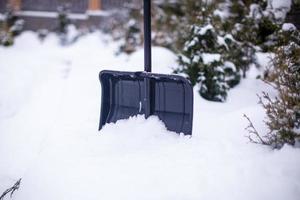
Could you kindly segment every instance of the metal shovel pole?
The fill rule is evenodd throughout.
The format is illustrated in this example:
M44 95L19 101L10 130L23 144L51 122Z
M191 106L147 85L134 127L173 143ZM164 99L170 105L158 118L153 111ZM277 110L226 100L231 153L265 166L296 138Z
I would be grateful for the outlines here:
M144 0L144 71L147 72L151 72L151 24L151 0ZM151 89L152 91L151 84L151 80L148 78L144 78L145 88L144 109L145 107L145 118L148 118L151 114Z
M144 71L149 72L151 72L151 0L144 0L144 66Z

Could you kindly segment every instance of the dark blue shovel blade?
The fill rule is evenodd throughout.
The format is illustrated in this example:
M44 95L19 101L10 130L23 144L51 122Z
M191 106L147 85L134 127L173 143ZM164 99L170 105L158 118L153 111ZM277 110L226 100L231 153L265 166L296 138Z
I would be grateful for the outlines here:
M117 120L124 119L140 114L145 115L147 103L150 107L150 115L158 116L165 124L168 130L187 135L192 135L193 107L193 92L192 87L189 81L181 76L173 75L168 75L140 72L131 72L109 71L101 71L99 76L102 88L101 112L99 130L107 123L116 122ZM145 80L150 80L150 87L149 95L145 94Z

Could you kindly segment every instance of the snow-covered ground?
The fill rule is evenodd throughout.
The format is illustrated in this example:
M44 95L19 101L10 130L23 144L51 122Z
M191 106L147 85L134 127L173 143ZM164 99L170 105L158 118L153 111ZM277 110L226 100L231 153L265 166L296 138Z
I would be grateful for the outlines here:
M111 42L108 37L97 32L84 37L70 47L61 47L56 37L50 34L42 44L33 33L26 32L16 39L15 46L8 48L0 47L0 194L22 177L21 187L13 196L13 200L92 200L96 199L115 200L177 200L219 200L298 200L300 196L300 149L285 146L280 150L272 150L267 147L250 143L246 137L247 133L244 128L248 125L242 114L247 114L261 133L267 132L263 122L265 115L256 95L264 91L273 93L269 87L255 77L260 73L257 69L251 69L248 78L230 92L226 103L214 103L206 101L199 97L195 88L194 120L193 137L183 137L166 130L163 124L155 116L147 120L140 116L108 125L100 132L97 131L99 118L101 89L98 79L98 72L103 69L138 71L143 70L143 52L139 51L130 56L116 56L117 43ZM155 47L153 51L153 72L169 73L173 70L169 67L176 67L176 56L166 49ZM266 61L264 54L258 56L262 63Z

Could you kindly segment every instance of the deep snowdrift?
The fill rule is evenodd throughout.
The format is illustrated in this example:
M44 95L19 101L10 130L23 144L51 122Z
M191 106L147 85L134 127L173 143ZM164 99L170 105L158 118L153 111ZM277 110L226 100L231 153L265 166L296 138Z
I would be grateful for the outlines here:
M56 36L50 35L42 44L33 33L27 32L17 38L15 46L8 48L0 48L0 193L13 184L17 179L22 178L21 189L14 194L13 200L44 200L109 199L113 200L126 199L151 199L190 200L194 199L263 200L298 200L300 195L300 150L287 146L274 151L266 147L249 143L246 137L247 133L244 129L248 122L242 117L244 113L250 116L259 131L263 133L267 131L262 121L265 116L256 95L263 91L273 92L264 83L256 79L257 69L251 69L248 78L229 93L228 101L224 104L208 102L200 98L195 87L194 125L192 138L177 135L166 130L163 124L155 116L147 120L140 116L107 125L101 132L97 131L99 117L101 88L98 79L98 74L101 69L133 70L143 70L143 52L139 51L130 56L115 56L117 45L104 35L96 33L86 36L70 47L59 47ZM176 67L176 57L166 49L155 47L153 51L153 62L154 72L168 73L172 71L170 67ZM264 56L260 55L261 62L266 62Z

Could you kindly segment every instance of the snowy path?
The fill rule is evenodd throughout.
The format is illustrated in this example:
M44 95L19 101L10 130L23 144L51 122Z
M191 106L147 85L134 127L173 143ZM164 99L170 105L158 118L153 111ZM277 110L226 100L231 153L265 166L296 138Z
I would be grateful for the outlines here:
M236 88L230 92L228 102L224 104L207 102L195 92L195 110L193 138L179 136L166 130L156 117L144 120L142 116L119 122L115 125L107 125L99 134L97 130L100 106L100 85L98 79L98 72L108 66L112 69L125 70L129 65L131 71L140 70L143 65L142 51L129 57L113 55L117 44L103 42L104 36L97 33L92 34L70 47L64 48L59 47L54 36L50 37L41 45L32 33L24 33L17 41L15 46L8 49L0 48L0 193L22 176L21 189L13 195L15 200L42 200L109 199L113 200L126 199L192 200L197 199L260 200L298 200L300 195L300 150L285 146L281 151L273 151L266 147L247 143L245 128L248 122L241 116L245 113L250 116L261 132L266 132L262 122L265 113L257 103L256 93L269 88L255 78L257 72L253 69L249 78ZM176 57L163 48L155 48L153 53L154 71L166 73L171 71L167 66L174 66Z

